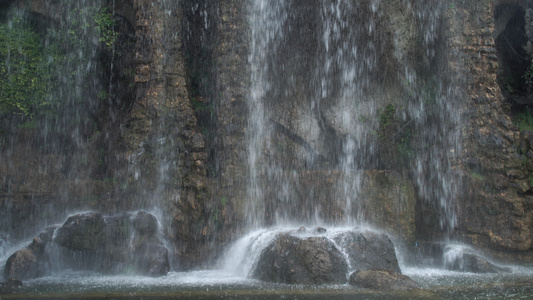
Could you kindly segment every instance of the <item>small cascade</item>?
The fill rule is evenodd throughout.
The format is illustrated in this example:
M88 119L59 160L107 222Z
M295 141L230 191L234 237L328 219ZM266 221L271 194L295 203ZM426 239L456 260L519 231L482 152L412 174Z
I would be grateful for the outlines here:
M461 272L478 273L489 273L510 272L510 268L506 267L502 267L495 264L471 247L469 246L457 244L447 244L444 249L443 262L444 267L449 270Z
M369 228L343 228L337 227L329 229L318 227L313 229L284 227L255 231L237 240L228 250L222 261L221 269L228 273L244 277L253 277L268 281L291 283L345 283L353 272L357 270L376 269L384 269L394 272L400 272L395 250L393 245L388 236ZM338 274L341 271L345 273Z
M256 265L260 254L276 237L279 234L285 231L280 229L270 229L272 230L263 229L258 231L252 232L236 241L227 251L221 262L221 269L226 272L234 274L239 276L246 277L250 276Z
M390 3L382 1L342 1L304 5L294 1L284 1L273 4L258 0L251 3L249 22L251 27L249 108L250 114L247 133L249 178L246 228L252 232L266 226L280 226L284 224L312 226L358 226L368 224L396 235L403 249L431 256L440 254L427 249L412 248L416 240L421 238L435 245L448 241L456 224L454 200L460 194L461 186L454 168L461 154L461 104L465 91L459 67L451 68L447 64L443 28L443 19L447 5L441 2L426 5L404 2ZM371 175L384 170L413 178L415 194L407 195L408 190L399 186L395 197L402 199L416 198L416 204L401 200L383 204L392 215L386 215L379 203L383 196L371 189L385 188L383 180L391 187L391 175L385 178ZM404 209L413 219L387 223L387 219L396 217ZM335 182L326 188L316 182ZM407 12L401 16L391 13L399 10ZM413 226L397 228L399 222ZM432 216L424 215L424 211L432 211ZM414 51L417 60L411 59Z
M2 119L0 133L10 132L7 138L0 141L0 160L11 163L0 166L3 175L0 184L3 192L0 207L0 234L9 235L15 242L31 239L49 225L65 219L75 211L96 210L109 215L139 209L153 212L158 218L166 235L170 231L172 216L168 205L180 200L180 186L176 186L181 156L186 152L177 140L183 133L176 130L176 112L168 108L174 104L176 92L161 87L160 82L175 81L160 70L174 58L163 53L165 45L174 45L179 37L175 30L179 3L172 1L159 1L161 7L153 10L161 15L156 16L139 4L139 14L152 16L142 20L162 30L159 44L152 45L152 38L146 38L145 49L135 52L135 10L133 2L121 3L116 1L84 0L85 1L45 2L35 5L14 5L0 15L1 25L9 28L14 39L7 50L12 52L11 59L4 63L11 74L5 78L15 77L15 71L30 75L37 89L16 99L13 105L21 107L23 111L5 111L3 101L0 108ZM137 118L130 116L134 102L147 101L152 97L165 113L154 113L154 118L140 125L132 124ZM133 78L136 64L154 62L160 77L147 84L144 78ZM135 82L143 82L136 92ZM21 45L30 45L34 48L24 49ZM26 71L29 62L32 66L30 72ZM3 93L2 101L10 96ZM138 101L135 97L147 96ZM7 53L0 53L4 59Z
M1 84L5 86L2 96L2 131L7 130L11 135L1 143L1 160L9 163L2 166L2 174L11 174L1 180L6 189L1 209L1 228L16 241L29 239L47 225L65 218L71 209L85 209L98 200L107 181L112 181L104 166L107 161L104 148L101 122L96 119L111 93L103 82L107 75L98 56L108 50L101 34L104 30L107 38L113 38L113 33L100 22L112 20L112 16L105 6L105 1L87 0L71 2L44 2L34 9L43 16L35 17L25 5L15 6L2 12L2 26L7 26L9 30L3 31L3 39L10 35L13 39L6 48L10 53L1 53L2 57L12 57L3 63L2 70L9 70L0 77L8 80ZM26 226L19 226L19 217L25 221ZM25 90L25 93L12 93L13 89Z
M162 236L160 223L155 216L144 211L105 216L98 212L88 212L72 215L61 225L50 226L30 243L11 254L5 263L5 269L6 278L31 279L52 275L59 275L65 272L87 272L97 274L117 274L142 275L155 277L166 275L170 269L169 254L168 248Z
M272 148L272 141L267 138L271 129L270 122L267 112L267 105L264 101L265 96L277 87L270 82L270 70L273 66L266 62L273 60L271 56L276 55L279 45L283 39L285 23L288 16L287 5L285 1L278 1L271 3L264 1L253 1L250 8L251 12L249 19L252 23L251 31L252 39L250 47L249 63L251 70L249 97L250 114L247 134L248 156L249 176L247 210L247 227L251 229L258 229L265 225L265 216L267 209L263 201L267 195L263 185L265 178L272 179L280 191L285 191L289 188L284 182L284 175L279 165L269 165L265 162L263 154L265 150ZM265 49L272 49L266 52Z

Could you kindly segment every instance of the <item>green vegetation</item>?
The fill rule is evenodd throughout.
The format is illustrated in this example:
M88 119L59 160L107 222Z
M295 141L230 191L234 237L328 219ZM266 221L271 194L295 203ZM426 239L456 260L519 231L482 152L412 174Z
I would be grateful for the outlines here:
M100 90L97 95L97 98L101 100L105 100L110 95L104 90Z
M91 43L91 36L95 36L108 49L112 49L118 38L118 33L114 31L115 24L113 16L107 8L91 7L84 7L77 1L65 2L65 11L75 12L67 14L74 17L62 21L61 26L44 30L28 22L24 10L14 9L4 12L5 20L0 25L0 86L0 115L6 116L15 115L23 116L25 120L32 119L37 116L56 116L59 107L68 107L67 100L72 107L86 100L83 90L88 88L86 78L89 74L88 61L95 56L96 47ZM110 96L102 92L96 96L100 99ZM66 94L66 89L75 90Z
M392 104L388 104L386 107L384 112L380 113L379 118L380 116L380 127L382 130L386 130L389 125L391 125L394 120L394 118L396 111L396 107Z
M533 60L530 64L530 65L523 75L522 78L523 79L527 89L527 92L530 93L533 91Z
M472 173L471 171L471 177L476 180L480 180L480 181L485 179L485 176L482 174L478 172L473 171Z
M222 207L225 207L227 203L227 198L224 196L222 196L220 200L220 203Z
M193 108L193 109L195 112L196 113L212 113L213 111L213 105L208 103L206 103L200 98L192 97L191 100Z
M411 145L414 133L414 123L403 121L396 116L398 108L393 104L387 104L383 110L378 111L379 123L379 131L376 133L380 140L382 140L380 148L385 148L386 144L389 151L394 152L398 160L401 164L408 164L414 153Z
M50 67L43 50L43 46L41 42L41 37L26 24L22 20L21 14L17 14L6 24L0 24L0 64L0 84L2 88L0 90L0 114L6 115L13 114L32 118L36 112L47 105L48 97L48 84L50 80Z
M407 130L403 132L403 133L400 137L399 141L397 144L397 150L400 154L402 157L407 158L411 157L412 154L413 156L413 150L412 150L410 145L411 141L411 134L412 136L411 130Z
M115 23L113 16L106 7L95 10L93 7L93 14L92 18L96 24L96 29L98 33L98 40L106 45L107 48L112 48L116 42L118 38L118 32L114 31Z
M518 127L520 131L533 131L533 115L531 109L527 108L526 110L516 113L513 118L514 124Z

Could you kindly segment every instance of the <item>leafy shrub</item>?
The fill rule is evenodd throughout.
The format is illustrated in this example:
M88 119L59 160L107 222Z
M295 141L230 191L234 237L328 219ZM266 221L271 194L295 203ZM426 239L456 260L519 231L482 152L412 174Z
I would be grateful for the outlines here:
M41 37L29 26L22 21L22 16L19 14L5 24L0 24L0 63L0 114L16 114L25 116L30 118L39 110L47 105L48 85L50 78L50 66L46 59L41 41Z

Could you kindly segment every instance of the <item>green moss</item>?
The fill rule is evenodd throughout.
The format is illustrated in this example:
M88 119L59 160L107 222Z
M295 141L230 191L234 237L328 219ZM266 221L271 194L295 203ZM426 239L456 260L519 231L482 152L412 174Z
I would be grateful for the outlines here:
M380 120L380 127L382 130L386 130L392 123L394 121L394 117L396 112L396 107L392 104L388 104L383 112L379 114Z
M516 113L513 117L513 121L516 127L518 127L520 131L533 131L533 115L531 109L527 108L526 110Z
M39 116L56 116L59 107L65 107L67 103L79 109L78 104L86 101L86 95L82 93L65 95L64 88L87 86L87 81L80 71L79 66L87 66L95 47L91 42L91 36L94 36L108 48L112 48L118 38L118 32L114 32L115 22L113 16L106 7L85 6L76 1L64 3L75 18L62 20L67 26L51 27L46 29L36 28L27 21L26 13L21 9L13 9L4 12L5 19L0 25L0 86L0 115L21 115L29 119ZM96 96L102 100L108 97L107 93L100 93Z
M98 33L98 40L104 43L107 48L112 48L116 42L118 38L118 33L114 29L115 25L115 21L112 15L106 7L98 9L93 8L88 10L92 15L92 17L96 25L96 29Z
M41 41L41 37L33 30L29 24L23 22L23 17L21 13L16 11L12 11L13 17L6 23L0 25L0 65L0 84L2 87L0 90L0 114L8 115L11 114L22 115L31 118L40 110L47 105L50 76L50 66L46 58L44 48Z
M212 104L209 104L202 101L195 97L193 97L192 99L191 97L191 102L193 109L195 112L196 113L212 113L214 109Z
M471 173L471 177L476 180L484 180L485 178L486 177L482 174L478 172L474 172L476 171L472 172Z
M227 203L227 198L224 196L222 196L220 200L220 203L222 207L225 207Z

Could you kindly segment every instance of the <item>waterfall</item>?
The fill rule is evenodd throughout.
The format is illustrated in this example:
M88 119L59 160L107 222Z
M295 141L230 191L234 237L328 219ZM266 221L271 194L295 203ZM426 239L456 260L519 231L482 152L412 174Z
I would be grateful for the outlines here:
M396 237L406 248L416 247L418 239L438 246L452 239L457 222L455 202L463 189L457 174L463 150L461 131L465 80L461 76L461 55L450 50L446 23L451 5L447 2L385 1L252 0L237 3L209 3L204 0L125 2L123 7L113 1L90 0L73 2L46 2L26 10L14 9L20 17L2 15L12 29L19 22L30 27L43 43L38 65L49 73L41 78L47 87L41 102L29 109L22 105L5 123L14 134L0 144L2 158L10 163L0 167L3 175L20 168L23 160L35 171L27 187L23 171L18 178L0 178L8 199L1 212L30 202L37 205L27 220L46 214L46 219L14 239L31 238L40 227L64 220L69 212L97 210L108 216L125 211L145 210L157 215L165 237L170 237L176 260L185 257L188 269L213 254L213 245L226 245L236 232L247 233L239 243L255 255L274 232L304 227L332 230L369 226ZM6 78L16 73L14 51L4 54ZM0 233L2 244L13 244L10 229ZM12 217L0 219L1 229L15 226ZM228 73L236 70L245 80L229 78ZM39 18L26 18L29 10L38 10ZM119 49L112 45L120 38L125 39ZM247 10L238 13L241 3Z
M448 240L456 224L454 200L462 190L454 168L461 155L461 108L465 90L459 68L450 67L449 61L458 59L447 56L443 19L448 7L445 3L417 4L407 1L391 3L377 0L367 1L345 1L301 3L297 1L280 1L273 3L258 0L251 2L249 18L251 40L249 56L250 72L250 88L248 98L249 119L247 133L249 182L248 186L247 225L251 231L270 226L360 226L366 223L398 234L401 230L383 220L384 216L377 214L375 195L368 195L369 186L376 185L368 172L376 170L389 170L414 179L416 198L417 223L426 229L418 229L418 237L433 241ZM326 192L320 182L336 182ZM414 231L405 243L415 243ZM394 211L404 209L399 201ZM433 215L424 215L425 210L433 211Z
M36 7L46 14L41 18L34 18L22 7L14 7L5 11L2 17L9 28L2 36L17 36L14 45L11 41L6 48L10 53L2 53L2 57L12 57L2 63L9 74L3 74L2 78L10 82L4 82L4 92L8 92L14 88L20 91L10 94L2 93L2 130L11 134L1 144L2 160L10 163L4 165L3 174L13 174L2 179L5 187L7 207L1 211L6 214L2 221L2 228L12 228L6 232L16 240L29 238L45 226L64 219L69 209L83 209L93 203L102 194L91 180L103 168L106 158L98 142L102 139L102 130L95 118L110 92L102 82L103 77L97 55L101 52L98 30L103 28L94 24L95 16L108 17L108 12L103 10L101 1L75 1L77 2L45 3ZM20 204L28 214L21 216L28 224L27 228L16 230L17 221L11 218L9 211ZM19 109L13 111L6 102ZM105 181L105 175L98 179Z
M247 211L247 222L251 228L259 228L264 225L265 206L264 202L266 194L261 181L272 176L281 191L285 188L279 166L268 166L264 160L264 153L273 146L268 138L270 129L266 106L264 99L271 89L277 88L269 82L269 62L275 54L283 38L284 23L288 16L287 7L285 1L268 2L264 1L253 1L250 16L252 41L251 41L249 61L251 71L249 101L250 114L247 135L249 176Z
M443 60L460 61L461 57L457 54L446 56L443 51L445 35L442 31L445 10L450 7L443 3L428 5L415 5L414 9L423 37L421 44L425 52L423 58L429 66L421 72L414 73L415 66L406 66L405 77L410 79L417 89L415 95L419 100L409 105L408 110L418 136L416 138L423 149L415 154L413 170L421 202L437 211L437 224L431 223L425 224L433 227L432 234L438 239L447 241L457 224L454 200L461 194L461 181L455 168L461 156L463 143L461 134L463 101L467 98L464 79L459 70L451 67Z

